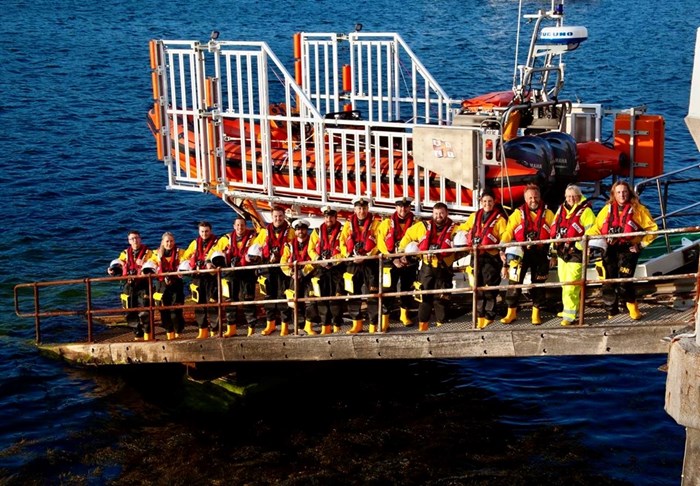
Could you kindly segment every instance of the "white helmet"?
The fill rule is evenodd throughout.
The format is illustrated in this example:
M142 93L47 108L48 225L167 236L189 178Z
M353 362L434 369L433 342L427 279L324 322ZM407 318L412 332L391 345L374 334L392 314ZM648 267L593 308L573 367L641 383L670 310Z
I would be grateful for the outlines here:
M220 268L225 266L226 264L226 259L225 254L219 251L216 251L212 253L211 257L211 261L213 265Z
M605 238L596 238L589 241L589 253L590 261L594 262L602 260L606 252L607 248L607 242Z
M413 242L408 243L404 250L405 253L415 253L420 251L420 249L418 244L419 243L411 241Z
M188 260L187 260L180 262L180 263L178 267L178 271L182 271L181 272L185 271L189 271L191 270L190 261Z
M467 246L467 233L463 231L458 231L455 235L453 239L453 247L463 247Z
M262 246L258 244L252 244L248 249L247 254L249 257L254 258L262 258L263 255L262 250Z
M157 266L155 262L149 260L142 265L141 270L142 274L152 274L156 273L157 269Z
M120 259L115 259L110 262L109 269L110 275L121 275L123 272L123 263Z
M520 260L523 258L524 254L523 248L520 246L511 246L506 248L505 253L507 262L515 260Z

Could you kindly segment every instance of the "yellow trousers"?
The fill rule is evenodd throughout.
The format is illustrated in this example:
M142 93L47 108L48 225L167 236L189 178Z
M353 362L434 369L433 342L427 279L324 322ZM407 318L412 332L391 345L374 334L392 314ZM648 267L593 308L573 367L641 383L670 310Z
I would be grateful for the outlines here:
M580 303L580 286L576 285L562 285L562 294L563 310L562 317L567 320L572 321L576 320L576 318ZM558 257L558 277L560 282L580 280L582 276L582 264L579 262L566 262Z

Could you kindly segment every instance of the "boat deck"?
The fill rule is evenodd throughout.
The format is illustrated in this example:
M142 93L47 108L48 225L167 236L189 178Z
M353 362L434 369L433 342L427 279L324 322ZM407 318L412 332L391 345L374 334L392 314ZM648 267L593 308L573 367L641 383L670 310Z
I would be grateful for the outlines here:
M418 332L416 326L407 327L393 320L388 333L371 333L365 332L352 335L342 333L308 336L300 330L298 335L279 336L278 331L269 337L257 333L249 337L245 336L245 329L239 329L237 336L229 338L216 336L205 339L196 339L197 328L189 325L179 339L168 341L162 328L156 327L156 341L135 341L129 327L111 326L98 333L93 343L42 344L40 349L73 362L100 365L151 363L193 363L216 362L358 360L487 357L520 357L572 355L639 354L666 354L671 337L691 330L694 325L694 308L686 302L655 304L642 302L639 306L645 317L639 321L632 321L626 313L608 319L604 309L588 306L583 325L560 326L561 319L552 313L542 312L543 324L535 326L529 322L529 308L522 309L517 320L507 326L497 321L482 330L472 329L471 313L463 314L437 328L433 323L428 332Z

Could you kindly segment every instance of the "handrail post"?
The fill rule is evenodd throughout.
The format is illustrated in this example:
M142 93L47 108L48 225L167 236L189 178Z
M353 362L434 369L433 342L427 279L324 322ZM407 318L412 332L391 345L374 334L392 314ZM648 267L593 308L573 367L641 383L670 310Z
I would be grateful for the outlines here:
M377 326L378 331L381 332L382 330L382 322L383 316L382 311L383 289L384 285L383 279L384 265L383 267L384 259L384 255L380 253L378 261L378 274L377 278L378 282L377 307L378 307L377 312L378 319Z
M87 338L89 343L93 343L93 337L92 333L93 329L93 320L91 298L91 281L90 277L85 279L86 291L86 297L87 329Z
M36 344L41 344L41 340L40 319L39 314L40 316L39 301L39 288L37 283L35 282L33 286L34 290L33 294L34 294L35 323L35 340Z
M473 282L472 289L472 329L477 329L477 303L478 275L479 269L477 245L478 244L474 244L471 249L472 261ZM468 274L466 278L469 278Z
M582 271L580 284L580 292L578 325L582 326L584 325L584 317L586 305L585 306L587 285L588 253L588 249L589 235L584 234L581 241L582 243Z

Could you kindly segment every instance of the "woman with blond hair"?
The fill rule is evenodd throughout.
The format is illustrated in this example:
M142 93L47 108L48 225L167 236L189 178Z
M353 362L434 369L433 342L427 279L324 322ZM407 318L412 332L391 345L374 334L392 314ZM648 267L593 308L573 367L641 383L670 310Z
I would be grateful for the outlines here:
M658 227L647 208L641 203L627 181L616 181L610 191L610 199L597 215L595 223L588 232L591 235L612 235L647 231L645 236L626 236L607 239L607 250L603 257L604 279L631 278L634 274L641 250L650 244L656 236L648 233L656 231ZM632 282L604 284L602 290L604 305L608 313L608 319L619 313L618 303L621 299L625 303L630 316L634 320L639 320L642 316L639 310L633 283Z
M175 275L159 275L179 271L181 262L186 261L183 257L184 251L177 247L173 233L165 232L162 236L161 244L157 251L153 253L153 259L157 265L158 280L153 298L160 301L163 306L174 306L184 304L184 285L182 277ZM183 332L185 324L182 307L178 309L168 309L160 310L161 323L166 332L167 339L172 340Z
M570 184L565 191L565 201L559 208L555 215L550 234L551 238L573 238L583 236L593 225L595 221L595 215L578 185ZM582 276L582 267L583 255L580 241L552 243L552 251L557 255L557 268L559 282L571 282L580 280ZM561 325L565 326L573 323L576 318L580 302L580 286L563 284L562 289L562 296L563 310L559 316L563 318Z

